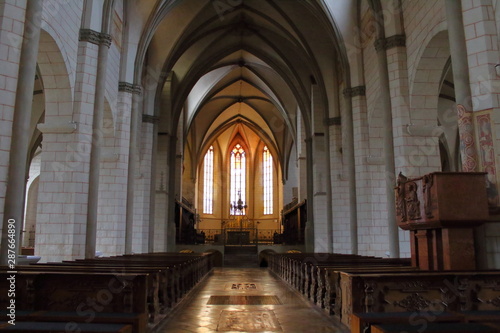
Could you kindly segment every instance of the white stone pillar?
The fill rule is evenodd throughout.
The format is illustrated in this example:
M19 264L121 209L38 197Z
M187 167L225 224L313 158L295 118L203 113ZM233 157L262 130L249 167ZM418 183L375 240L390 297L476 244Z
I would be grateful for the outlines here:
M307 220L304 231L305 245L306 252L311 253L315 252L316 245L315 232L315 222L314 199L314 165L313 161L314 157L313 150L313 138L305 138L306 152L306 157L305 161L307 173L306 183L307 185Z
M0 43L0 81L6 83L4 88L0 89L0 99L2 103L3 112L0 118L0 140L3 144L0 147L0 220L3 221L5 198L8 175L12 128L14 113L18 77L20 57L24 30L24 26L20 24L18 25L6 25L0 26L0 39L5 42ZM0 22L11 20L11 16L19 10L23 11L21 18L25 18L24 9L17 7L17 0L6 0L0 2Z
M153 124L152 132L151 163L151 173L150 194L150 200L148 228L148 252L151 253L155 252L155 230L156 192L156 184L158 180L156 174L157 168L158 146L158 127L159 117L151 117L151 121Z
M312 221L306 221L314 224L314 252L322 252L333 253L333 239L331 215L331 190L329 197L328 194L331 183L329 173L329 155L327 143L327 137L324 132L327 130L326 123L326 111L325 106L322 101L319 87L314 83L311 88L311 106L313 135L312 139L313 177L313 189L312 206L314 217Z
M448 23L448 32L452 62L454 81L455 95L458 111L459 133L461 144L462 171L472 172L477 170L477 156L476 147L474 143L474 129L471 111L472 111L472 104L469 75L468 58L464 28L461 1L453 0L446 0L446 15Z
M142 114L141 109L141 103L142 90L139 85L134 85L134 94L132 100L132 109L130 123L130 142L128 162L127 193L126 221L125 238L125 254L132 254L134 216L135 181L139 159L139 151L138 147L139 143L138 136L139 125L142 119L140 118Z
M355 88L348 88L344 93L346 106L342 115L342 120L343 152L345 157L349 187L350 234L351 244L351 254L358 254L358 233L357 210L356 172L356 168L354 148L353 110L353 105L352 100L355 96L364 95L364 87L357 87Z
M15 105L13 122L6 194L3 221L0 261L1 265L7 265L10 254L18 255L20 247L20 234L22 227L26 186L26 174L29 139L28 130L30 125L34 84L40 35L42 0L32 0L27 2L25 28L21 51ZM12 243L9 234L16 236ZM15 232L10 234L9 230Z
M395 200L394 188L395 184L395 163L394 152L393 133L392 108L390 90L390 83L389 79L387 53L386 49L387 45L386 39L380 39L376 41L375 46L377 52L380 88L380 97L382 108L382 117L385 128L383 139L383 152L385 171L385 179L387 203L387 216L389 243L389 251L391 257L399 257L399 241L398 228L396 223Z
M175 251L176 247L176 236L175 213L175 201L177 198L175 197L176 185L176 179L179 175L176 174L176 157L177 137L170 135L168 138L167 165L167 208L165 232L166 248L167 252Z
M86 237L85 244L85 258L94 258L96 250L96 242L98 213L99 191L100 165L103 134L102 124L104 112L105 89L107 69L107 63L109 48L111 44L111 35L104 33L99 33L99 44L97 64L97 70L94 100L94 107L92 129L92 134L91 149L89 171L89 182L87 212Z

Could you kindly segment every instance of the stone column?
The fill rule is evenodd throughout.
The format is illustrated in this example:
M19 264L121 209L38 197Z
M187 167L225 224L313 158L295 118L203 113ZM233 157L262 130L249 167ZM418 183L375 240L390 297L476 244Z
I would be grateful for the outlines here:
M151 171L150 196L150 202L148 232L148 252L151 253L155 252L154 249L155 229L155 225L156 189L156 184L157 178L156 174L157 166L158 144L158 127L159 117L150 117L151 122L153 123L152 140L152 148Z
M306 252L311 253L315 252L315 225L314 220L315 216L313 206L314 208L314 188L313 184L314 180L314 165L313 160L314 156L313 151L313 138L305 138L306 150L307 186L307 196L308 200L307 205L307 220L304 231L305 235L305 246Z
M111 35L104 33L100 33L96 79L93 114L92 133L92 144L90 157L89 174L89 185L88 194L87 217L85 251L85 258L94 258L96 249L96 235L97 231L99 182L100 171L101 149L103 136L102 125L104 112L105 90L107 67L107 63L109 48L111 44Z
M342 127L343 143L344 147L343 152L346 159L346 166L348 174L349 190L349 200L350 222L351 254L358 254L358 234L357 211L356 173L356 169L354 149L353 111L352 102L352 98L364 93L364 89L357 86L357 90L350 88L344 91L346 105L344 114L342 116ZM358 90L363 90L362 92L358 91Z
M321 97L321 92L318 84L312 84L311 89L311 104L313 140L312 144L313 168L313 176L314 180L313 187L313 196L309 202L312 202L314 211L314 218L315 240L314 244L315 252L322 252L333 253L333 248L332 218L331 203L332 199L330 190L331 186L330 167L328 140L328 135L325 133L328 129L326 121L327 117L327 109Z
M12 137L12 128L14 114L17 83L18 78L14 75L19 72L21 50L24 31L24 24L25 8L22 8L23 21L19 21L20 26L14 25L6 25L0 28L0 40L4 41L0 47L0 61L4 62L9 61L9 66L2 67L5 70L0 73L0 80L3 82L7 80L12 80L12 87L6 87L0 90L0 99L2 102L3 115L0 120L0 141L2 144L0 147L0 223L2 223L4 214L5 199L7 184L9 164L10 149ZM9 8L16 5L16 0L5 0L0 3L0 23L11 18L12 14Z
M470 85L467 51L463 20L461 1L453 0L446 0L446 15L448 26L448 32L451 55L454 80L455 95L458 112L459 133L461 145L461 150L462 170L466 172L472 172L477 171L477 153L474 141L474 129L472 119L472 105Z
M390 84L388 70L387 52L386 50L387 44L385 38L376 40L375 47L377 52L380 88L380 97L382 108L382 117L385 128L383 139L384 152L383 154L385 169L385 176L387 203L388 224L389 250L391 257L399 257L399 239L398 228L396 223L395 202L394 188L395 186L395 162L394 151L393 132L392 109L390 90Z
M176 250L176 236L175 213L176 206L175 202L176 198L176 177L181 176L176 174L177 148L177 137L174 135L170 135L169 138L167 157L167 204L166 225L165 229L166 251L171 252Z
M26 186L26 174L29 139L28 132L30 124L31 116L34 81L36 70L40 33L42 6L42 0L31 0L27 2L24 36L21 51L13 123L8 174L7 187L3 220L2 239L0 250L0 264L7 265L9 250L14 251L17 257L20 247L20 234L22 227ZM9 230L14 230L15 243L9 243ZM13 248L8 244L14 244Z
M325 142L325 156L326 162L325 168L326 174L325 172L326 177L325 181L326 185L326 213L327 233L328 231L327 240L327 249L328 253L334 253L333 227L333 217L332 206L333 199L332 182L331 171L332 165L331 160L330 145L331 143L329 126L325 118L324 124Z
M134 210L134 199L135 181L139 158L139 151L138 147L139 143L138 138L139 123L142 121L140 104L142 92L142 88L138 85L134 85L134 94L132 100L132 110L130 122L130 142L128 162L127 200L126 211L125 251L126 254L132 254L133 234Z

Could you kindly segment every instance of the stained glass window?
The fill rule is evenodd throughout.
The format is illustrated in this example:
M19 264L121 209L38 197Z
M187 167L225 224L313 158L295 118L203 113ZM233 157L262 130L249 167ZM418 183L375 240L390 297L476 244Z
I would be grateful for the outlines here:
M213 146L210 147L205 155L204 162L204 184L203 209L203 213L208 214L213 214L213 197L214 189L213 191L214 163L214 153Z
M230 173L231 177L230 192L230 200L232 204L237 203L240 198L243 204L247 203L246 202L246 163L245 152L240 144L236 144L231 152L230 163ZM232 209L231 212L232 215L245 215L245 209L240 210L236 209Z
M267 146L265 146L263 152L263 196L264 210L264 214L273 214L273 163L272 156Z

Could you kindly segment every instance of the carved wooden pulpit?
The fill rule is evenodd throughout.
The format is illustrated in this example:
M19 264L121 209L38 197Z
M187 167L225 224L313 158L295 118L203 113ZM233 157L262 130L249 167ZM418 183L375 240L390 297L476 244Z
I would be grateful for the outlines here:
M422 269L433 270L476 270L476 265L474 245L474 228L486 222L489 216L486 186L486 173L452 172L435 172L416 179L408 179L400 174L395 188L397 221L399 228L411 231L411 248L412 264Z

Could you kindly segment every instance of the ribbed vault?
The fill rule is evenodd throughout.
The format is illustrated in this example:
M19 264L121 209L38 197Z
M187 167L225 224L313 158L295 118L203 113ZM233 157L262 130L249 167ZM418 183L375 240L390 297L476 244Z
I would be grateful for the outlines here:
M334 31L331 20L319 1L250 0L230 1L179 0L175 1L161 1L146 6L153 9L143 36L144 45L140 45L138 61L148 66L150 74L159 80L156 101L161 131L176 134L195 165L203 158L203 154L214 139L230 127L242 123L246 129L254 131L270 148L286 178L286 168L292 148L297 141L311 137L316 130L312 126L313 119L325 119L338 108L338 85L344 74L338 50L339 40ZM311 100L312 86L317 86L315 100ZM301 128L302 133L297 133L297 128ZM164 84L166 77L169 84Z

